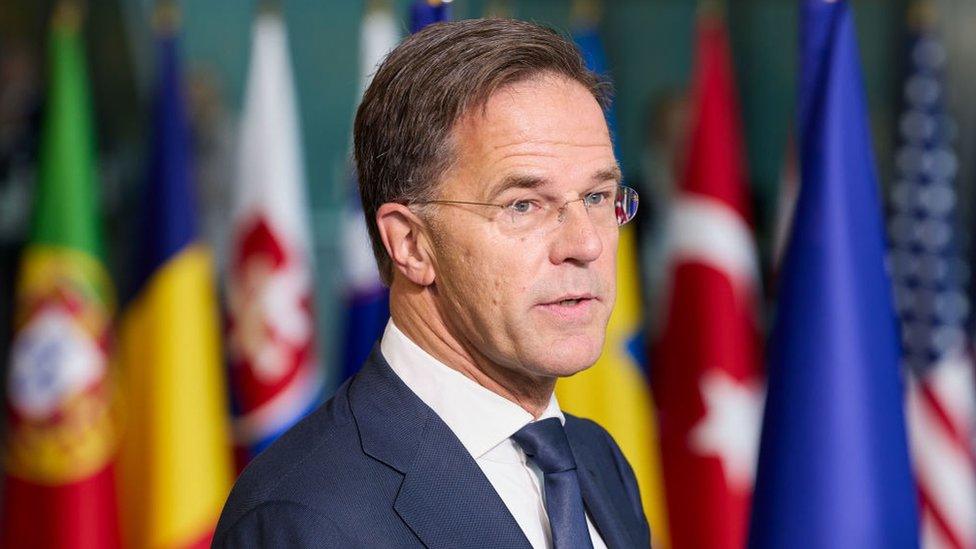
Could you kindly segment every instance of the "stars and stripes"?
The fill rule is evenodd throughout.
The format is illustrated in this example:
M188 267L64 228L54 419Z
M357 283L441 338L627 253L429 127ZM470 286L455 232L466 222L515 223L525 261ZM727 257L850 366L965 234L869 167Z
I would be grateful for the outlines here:
M972 442L975 413L973 363L964 329L971 308L963 286L968 270L953 234L957 196L954 181L958 161L952 149L953 123L945 112L942 76L946 53L936 36L929 29L919 28L909 41L909 72L903 88L905 109L899 121L900 141L896 159L897 179L892 189L889 261L894 278L896 299L902 326L903 361L910 372L907 408L911 450L920 498L923 547L976 547L976 472Z

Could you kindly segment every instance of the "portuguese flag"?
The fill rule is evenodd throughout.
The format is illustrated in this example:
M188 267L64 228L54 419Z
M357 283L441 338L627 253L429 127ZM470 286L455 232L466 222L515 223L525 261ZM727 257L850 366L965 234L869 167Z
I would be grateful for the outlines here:
M3 451L6 475L0 541L2 547L113 547L119 544L113 461L118 438L108 358L108 338L113 309L113 289L104 265L99 225L91 114L77 11L66 4L59 8L53 20L49 48L49 86L40 153L40 162L30 240L22 258L16 292L15 330L6 399L9 428Z

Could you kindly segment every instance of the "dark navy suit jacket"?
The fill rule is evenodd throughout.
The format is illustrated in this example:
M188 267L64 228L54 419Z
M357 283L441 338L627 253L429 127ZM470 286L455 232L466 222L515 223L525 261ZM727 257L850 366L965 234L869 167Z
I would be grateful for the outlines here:
M360 372L341 387L333 398L290 430L251 462L234 486L216 528L213 547L343 547L530 548L528 540L475 461L444 422L403 383L386 362L376 346ZM610 549L650 546L649 535L634 474L612 438L598 424L566 414L565 428L578 465L584 503L592 520Z

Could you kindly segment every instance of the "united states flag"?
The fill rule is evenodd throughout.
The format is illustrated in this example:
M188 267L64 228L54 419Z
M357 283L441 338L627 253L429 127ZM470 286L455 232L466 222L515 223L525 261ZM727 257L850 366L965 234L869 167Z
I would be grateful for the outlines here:
M899 121L900 139L896 159L897 177L892 189L890 225L890 263L895 283L896 299L902 324L903 359L908 371L907 409L910 441L920 499L923 548L959 547L976 548L976 473L972 443L976 406L974 400L973 362L964 327L971 308L964 287L969 271L959 252L961 246L955 239L955 214L958 197L954 183L958 161L952 149L954 126L946 111L942 76L946 53L928 21L917 16L909 43L908 73L904 85L904 111Z

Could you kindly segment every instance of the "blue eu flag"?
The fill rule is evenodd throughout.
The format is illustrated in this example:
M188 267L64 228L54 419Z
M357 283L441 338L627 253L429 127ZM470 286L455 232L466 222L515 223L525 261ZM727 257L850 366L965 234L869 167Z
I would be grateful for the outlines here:
M884 232L853 18L847 0L802 0L798 116L801 188L781 277L768 363L768 389L750 535L750 547L871 548L918 547L916 491L910 469L904 414L899 340L891 285L884 261Z
M410 29L411 33L415 33L427 26L434 23L448 21L451 19L451 8L450 4L451 0L414 0L410 9Z

